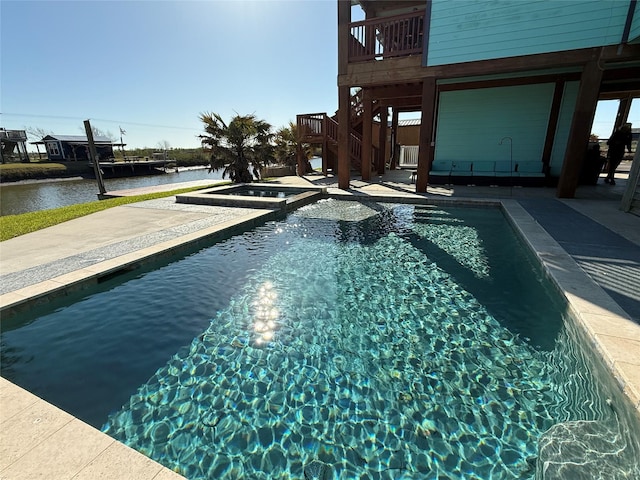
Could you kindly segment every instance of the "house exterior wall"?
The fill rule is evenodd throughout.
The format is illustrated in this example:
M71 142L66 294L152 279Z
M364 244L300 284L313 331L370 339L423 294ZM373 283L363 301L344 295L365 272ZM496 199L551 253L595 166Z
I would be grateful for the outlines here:
M420 125L413 125L409 126L399 126L397 130L397 134L398 144L403 145L419 145Z
M54 140L48 140L44 142L47 154L48 159L53 161L54 160L64 160L64 151L61 142Z
M83 161L90 160L88 145L71 144L65 141L53 140L46 140L45 143L48 159L51 161ZM113 149L111 145L96 145L96 153L101 161L106 160L113 157Z
M446 91L441 92L439 102L435 154L434 160L485 162L501 160L510 160L510 148L508 140L499 145L502 138L512 137L513 163L525 161L541 161L554 90L554 83Z
M433 0L425 66L431 66L586 48L618 44L621 40L629 8L629 0L543 0L518 2L497 0ZM638 31L638 22L636 18L634 33Z

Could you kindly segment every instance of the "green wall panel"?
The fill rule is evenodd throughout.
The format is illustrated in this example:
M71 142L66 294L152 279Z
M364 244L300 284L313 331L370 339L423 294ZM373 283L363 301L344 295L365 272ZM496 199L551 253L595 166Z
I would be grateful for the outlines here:
M435 160L466 161L480 162L485 161L510 160L509 140L505 140L503 145L499 145L500 140L507 136L512 138L513 146L513 162L524 161L541 161L554 89L554 83L441 92L439 100L435 156Z
M433 0L426 66L439 65L583 48L619 44L629 7L629 0L539 0L534 1L474 0Z

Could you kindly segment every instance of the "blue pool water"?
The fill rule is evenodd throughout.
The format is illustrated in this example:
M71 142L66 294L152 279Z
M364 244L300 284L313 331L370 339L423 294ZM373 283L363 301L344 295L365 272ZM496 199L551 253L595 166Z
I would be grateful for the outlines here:
M499 211L347 202L326 200L299 209L282 221L270 223L161 267L103 283L100 290L56 309L2 324L2 375L191 479L298 478L328 470L331 478L420 479L424 478L529 479L535 476L538 440L554 424L576 420L598 420L608 435L616 435L617 418L589 373L590 363L567 329L562 305L535 268ZM623 452L619 457L622 468L630 464Z

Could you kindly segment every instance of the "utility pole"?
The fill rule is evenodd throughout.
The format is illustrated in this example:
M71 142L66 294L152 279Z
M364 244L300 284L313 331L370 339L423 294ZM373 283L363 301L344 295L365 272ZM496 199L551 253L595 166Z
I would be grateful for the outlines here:
M124 149L124 145L122 136L127 133L120 127L119 126L120 134L120 146L123 157L123 161L126 161L125 153Z
M89 150L94 170L94 172L98 185L100 192L98 195L99 199L103 199L103 197L106 192L101 172L98 161L98 157L95 145L93 136L93 132L89 120L85 120L84 124L89 146Z

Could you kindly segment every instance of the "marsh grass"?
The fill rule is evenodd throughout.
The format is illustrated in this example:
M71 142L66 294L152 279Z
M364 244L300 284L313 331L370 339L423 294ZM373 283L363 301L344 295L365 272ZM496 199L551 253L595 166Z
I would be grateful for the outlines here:
M2 182L54 178L60 178L89 175L92 171L90 164L87 162L70 162L62 163L40 162L35 162L31 163L14 163L0 164L0 179Z

